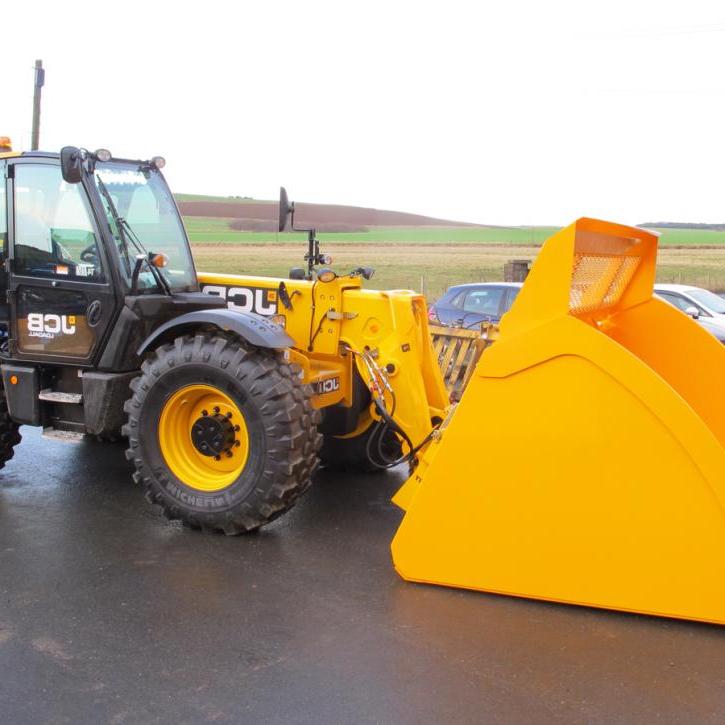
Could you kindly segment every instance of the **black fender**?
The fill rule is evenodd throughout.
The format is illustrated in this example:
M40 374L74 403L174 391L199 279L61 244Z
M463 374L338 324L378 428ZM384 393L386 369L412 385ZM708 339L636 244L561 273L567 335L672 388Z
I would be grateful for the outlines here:
M140 357L155 343L165 342L178 336L206 326L216 327L220 330L233 332L256 347L283 349L294 345L293 339L278 325L257 314L226 309L197 310L180 316L161 325L149 335L136 352Z

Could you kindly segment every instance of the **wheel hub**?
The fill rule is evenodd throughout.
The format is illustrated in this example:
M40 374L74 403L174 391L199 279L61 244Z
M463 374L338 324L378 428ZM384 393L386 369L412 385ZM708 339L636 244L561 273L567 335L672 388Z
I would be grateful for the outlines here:
M192 424L191 435L192 442L197 451L203 455L217 458L230 455L235 444L235 430L229 416L222 415L219 411L211 415L207 414L200 417Z
M244 414L233 398L210 384L192 384L180 388L168 397L159 416L158 433L159 446L165 461L172 473L186 486L197 491L210 492L221 491L237 480L247 464L249 454L250 440Z

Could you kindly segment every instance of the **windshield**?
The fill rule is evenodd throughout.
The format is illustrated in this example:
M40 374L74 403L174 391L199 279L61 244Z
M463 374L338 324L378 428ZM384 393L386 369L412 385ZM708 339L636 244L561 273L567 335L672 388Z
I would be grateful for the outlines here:
M98 178L106 188L120 217L126 221L147 252L166 254L169 260L168 266L160 269L171 289L179 291L196 288L196 278L193 263L183 227L172 196L164 180L158 172L135 163L113 162L96 164L94 179L98 186ZM102 193L101 197L114 237L121 262L120 266L130 284L136 256L140 251L135 248L130 233L118 229L106 199ZM148 267L144 266L139 276L138 289L158 289L157 283Z
M717 314L725 314L725 299L707 290L698 288L692 288L687 290L688 295L709 310Z

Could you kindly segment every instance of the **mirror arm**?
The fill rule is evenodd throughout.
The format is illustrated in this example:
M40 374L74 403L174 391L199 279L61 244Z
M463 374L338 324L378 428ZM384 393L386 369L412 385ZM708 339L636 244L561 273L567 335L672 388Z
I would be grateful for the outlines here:
M134 267L132 274L130 294L134 295L137 291L137 287L140 273L144 263L147 263L152 274L162 292L168 296L172 296L171 288L169 287L168 283L161 273L151 261L154 254L150 252L147 254L137 254Z
M131 289L130 291L132 295L137 292L137 288L139 277L143 264L146 259L145 255L140 254L136 256L136 257L131 280Z
M296 230L299 231L307 231L308 235L308 253L304 256L308 264L308 279L311 279L314 268L318 261L320 256L319 249L319 241L316 237L316 230L313 228L305 230Z

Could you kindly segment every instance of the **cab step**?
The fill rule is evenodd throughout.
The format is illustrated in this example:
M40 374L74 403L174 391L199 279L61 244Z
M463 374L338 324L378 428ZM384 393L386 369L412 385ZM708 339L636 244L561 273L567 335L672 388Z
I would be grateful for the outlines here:
M84 433L76 431L61 430L51 427L44 427L42 433L42 438L51 439L63 442L74 443L81 443L84 439Z
M56 391L49 389L42 389L38 396L40 400L49 402L65 404L82 404L83 395L79 393L71 393Z

